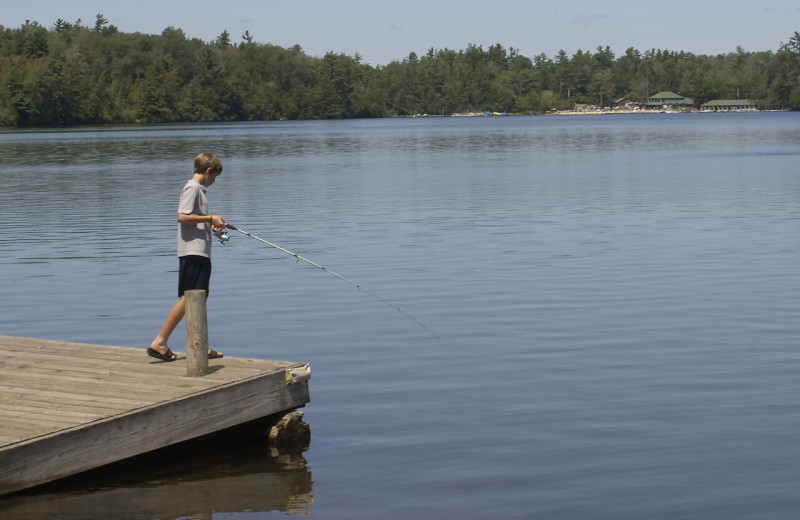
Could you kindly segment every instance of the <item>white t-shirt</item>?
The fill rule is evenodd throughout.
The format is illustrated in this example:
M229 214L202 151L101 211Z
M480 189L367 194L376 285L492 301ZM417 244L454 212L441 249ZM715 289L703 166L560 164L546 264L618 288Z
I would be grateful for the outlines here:
M178 240L177 253L178 257L193 255L211 258L212 231L210 223L201 223L194 225L182 224L178 223ZM178 213L201 215L208 215L208 205L205 187L193 179L190 179L183 188L180 197Z

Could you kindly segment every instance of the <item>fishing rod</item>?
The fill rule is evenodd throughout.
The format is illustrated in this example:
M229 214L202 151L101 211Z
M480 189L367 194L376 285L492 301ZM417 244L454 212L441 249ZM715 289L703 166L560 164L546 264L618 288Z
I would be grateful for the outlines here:
M231 224L226 223L224 227L236 231L263 243L282 252L330 274L338 278L364 292L370 295L387 305L393 308L418 324L436 338L441 340L440 337L419 320L405 311L395 304L387 300L359 284L325 267L305 258L300 255L261 238L250 233ZM222 244L226 244L229 240L229 234L223 229L213 231Z

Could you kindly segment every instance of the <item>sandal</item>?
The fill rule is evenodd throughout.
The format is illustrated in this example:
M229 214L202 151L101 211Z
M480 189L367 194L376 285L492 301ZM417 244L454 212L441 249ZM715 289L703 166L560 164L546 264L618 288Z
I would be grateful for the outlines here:
M168 346L166 353L163 354L149 347L147 349L147 354L152 357L159 359L165 362L171 362L177 360L177 355L174 354Z

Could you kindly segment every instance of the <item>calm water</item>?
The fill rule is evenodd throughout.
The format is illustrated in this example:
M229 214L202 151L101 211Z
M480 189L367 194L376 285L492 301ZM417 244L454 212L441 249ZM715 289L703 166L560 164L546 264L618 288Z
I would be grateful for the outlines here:
M226 170L209 192L210 208L231 223L349 277L421 320L439 339L387 305L323 272L233 231L229 245L215 244L209 319L211 345L232 356L308 361L314 372L306 418L312 429L312 446L301 455L276 457L258 448L195 468L80 492L60 490L0 502L0 516L78 518L103 510L109 518L203 518L247 520L306 513L319 518L411 518L784 519L800 512L800 400L800 114L749 114L420 119L113 128L1 133L2 189L0 333L146 348L175 300L177 261L174 256L177 197L198 151L216 151ZM170 341L183 351L183 328ZM196 508L188 499L193 493L205 497Z

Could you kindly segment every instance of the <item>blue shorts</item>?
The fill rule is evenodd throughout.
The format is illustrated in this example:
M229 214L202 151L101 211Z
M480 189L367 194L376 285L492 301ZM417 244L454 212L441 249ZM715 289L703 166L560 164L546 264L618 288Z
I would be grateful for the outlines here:
M211 262L209 258L201 256L190 255L188 256L179 257L179 267L178 296L181 298L186 290L204 289L208 295L209 290L211 270Z

